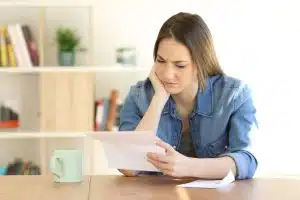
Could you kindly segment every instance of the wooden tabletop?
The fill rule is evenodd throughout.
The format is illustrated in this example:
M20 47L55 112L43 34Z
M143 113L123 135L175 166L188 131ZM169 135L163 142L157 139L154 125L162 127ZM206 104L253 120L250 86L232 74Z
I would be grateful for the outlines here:
M0 176L0 199L15 200L65 200L69 199L76 200L97 200L101 199L122 200L140 199L163 200L167 199L178 200L268 200L300 200L300 179L275 178L271 179L270 178L239 181L234 182L228 187L217 189L185 188L175 186L191 181L193 179L176 179L169 177L146 176L140 177L134 177L112 176L106 176L86 176L82 183L74 183L68 184L54 183L51 176Z
M19 176L0 176L0 199L11 200L65 200L69 199L76 200L88 200L89 191L90 177L85 177L84 181L81 183L68 184L54 183L51 176L33 176L21 175Z
M238 181L235 182L228 187L220 189L183 188L175 186L179 184L191 181L190 179L180 180L167 177L133 177L111 176L93 176L91 180L90 191L90 200L109 199L118 200L141 199L162 200L166 199L179 200L227 200L282 200L286 199L291 200L300 200L300 180L284 179L261 179Z

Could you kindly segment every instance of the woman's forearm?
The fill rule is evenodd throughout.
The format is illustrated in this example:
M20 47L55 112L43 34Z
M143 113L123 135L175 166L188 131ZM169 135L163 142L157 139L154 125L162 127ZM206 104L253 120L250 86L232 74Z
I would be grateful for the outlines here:
M189 171L188 173L190 177L194 177L206 179L221 179L225 177L228 173L230 169L233 173L235 177L236 175L236 166L234 161L231 157L227 156L223 156L225 157L215 158L191 158L189 161Z
M160 99L159 97L154 95L148 108L143 117L137 126L135 130L138 131L152 131L155 133L156 133L160 119L161 113L163 108L165 104L165 101Z
M138 131L153 131L154 134L156 134L157 129L159 122L162 110L165 104L165 102L159 98L160 97L154 95L148 108L146 112L141 120L137 126L135 130ZM133 170L119 169L120 172L126 176L135 176L139 173L138 172Z

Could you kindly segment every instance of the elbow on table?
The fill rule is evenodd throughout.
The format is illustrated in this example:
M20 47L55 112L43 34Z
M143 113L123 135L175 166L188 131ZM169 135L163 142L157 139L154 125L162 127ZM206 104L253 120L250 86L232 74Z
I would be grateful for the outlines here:
M256 158L252 153L245 151L237 151L237 152L225 154L230 157L234 160L236 167L236 179L239 180L248 179L252 179L255 174L256 170L257 170L258 162Z

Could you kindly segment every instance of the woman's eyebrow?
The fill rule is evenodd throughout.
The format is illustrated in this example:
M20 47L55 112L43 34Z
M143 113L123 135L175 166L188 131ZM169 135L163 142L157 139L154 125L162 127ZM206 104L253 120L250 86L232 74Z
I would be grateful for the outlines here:
M185 60L175 60L177 61L172 61L170 62L176 63L189 62ZM161 56L157 54L157 57L162 60L165 61L165 59Z

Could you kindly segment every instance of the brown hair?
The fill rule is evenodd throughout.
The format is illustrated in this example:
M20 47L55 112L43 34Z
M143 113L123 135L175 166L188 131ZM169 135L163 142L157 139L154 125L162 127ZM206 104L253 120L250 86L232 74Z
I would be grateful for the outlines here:
M162 39L167 38L173 38L177 41L185 45L189 49L192 59L194 63L197 67L199 84L200 89L205 90L205 83L208 77L219 74L224 74L223 70L222 70L218 61L213 43L213 40L210 31L208 27L204 21L199 15L181 12L177 14L170 17L162 26L159 32L154 48L154 59L156 59L159 44Z

